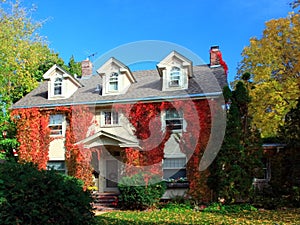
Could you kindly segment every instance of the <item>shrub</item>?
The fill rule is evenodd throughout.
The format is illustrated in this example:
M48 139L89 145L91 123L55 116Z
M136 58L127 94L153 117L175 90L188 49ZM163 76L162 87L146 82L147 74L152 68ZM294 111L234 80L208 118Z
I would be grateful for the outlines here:
M159 176L146 173L139 173L134 175L122 177L118 185L120 191L119 202L121 207L128 209L138 209L142 210L153 206L158 203L160 199L166 190L166 186L165 182L163 182Z
M82 190L82 182L74 178L60 174L54 171L38 170L36 166L32 164L7 163L0 164L0 218L1 224L28 224L32 225L49 224L58 224L63 225L68 224L77 225L93 224L94 218L92 210L90 194Z

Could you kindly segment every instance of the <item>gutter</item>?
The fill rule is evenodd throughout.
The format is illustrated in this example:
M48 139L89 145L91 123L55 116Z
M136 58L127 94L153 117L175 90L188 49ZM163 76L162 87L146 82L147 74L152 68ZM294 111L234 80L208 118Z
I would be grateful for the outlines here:
M125 99L105 100L96 101L76 102L59 103L53 104L41 104L26 106L13 106L9 109L33 108L49 108L61 106L65 106L84 105L108 105L124 103L146 102L160 102L165 100L186 99L191 98L196 99L200 99L217 97L223 94L221 93L223 92L214 92L206 94L204 93L198 94L183 95L173 96L159 96L151 97L139 98Z

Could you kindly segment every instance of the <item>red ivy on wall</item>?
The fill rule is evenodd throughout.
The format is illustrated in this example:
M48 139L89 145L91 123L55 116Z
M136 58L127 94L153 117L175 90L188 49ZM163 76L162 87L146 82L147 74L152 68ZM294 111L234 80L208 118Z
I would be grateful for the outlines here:
M93 169L90 163L91 159L91 150L84 148L83 144L77 143L79 142L87 137L88 131L93 123L93 115L87 106L72 106L70 107L56 107L56 111L65 114L68 124L65 135L65 153L68 175L73 176L80 179L84 181L84 188L86 188L93 185L92 175Z
M143 170L149 171L154 174L162 174L161 162L164 156L164 148L167 141L169 140L171 133L168 129L163 130L161 122L161 111L168 109L175 109L183 112L184 118L186 122L186 126L179 141L179 145L182 152L186 155L189 160L187 164L187 176L190 183L189 194L195 199L206 202L210 200L210 191L205 183L208 176L208 170L204 171L199 171L199 164L206 147L209 140L211 129L211 122L215 107L213 101L204 99L200 100L178 100L171 102L143 103L114 105L115 110L124 112L134 129L134 133L140 141L141 149L133 148L126 148L123 154L126 161L126 173L130 175ZM85 182L85 187L92 185L92 168L90 163L92 151L77 143L86 138L90 128L93 123L93 114L88 107L82 106L73 106L71 107L58 107L53 110L44 111L35 108L15 110L12 113L12 117L17 124L18 132L17 138L20 143L19 155L21 161L29 161L38 164L40 169L45 169L47 164L49 145L51 140L48 126L49 116L50 113L62 113L66 115L66 119L68 124L65 136L66 160L67 164L68 174L81 179Z
M18 152L20 162L32 162L38 165L38 168L42 169L46 169L48 158L49 145L51 140L50 135L50 129L48 128L49 120L49 115L47 111L42 111L36 108L30 108L28 109L23 109L13 110L11 114L11 118L16 124L18 132L16 137L20 145Z
M201 159L209 140L211 129L211 124L212 114L216 108L214 102L209 100L177 100L172 102L152 103L137 103L133 105L122 105L116 106L116 109L125 111L134 129L136 135L140 140L140 144L142 150L131 148L125 149L125 157L127 164L126 174L133 174L142 170L150 170L151 173L161 174L162 170L160 163L164 156L164 147L171 134L168 130L162 131L161 120L160 115L163 110L172 109L183 112L184 118L187 124L179 143L181 151L186 155L189 160L187 164L187 174L190 184L189 193L193 198L203 202L208 202L210 199L210 191L206 183L209 174L208 170L204 171L199 171L199 166Z
M53 110L42 110L37 108L21 109L12 110L11 116L17 127L17 139L20 144L19 151L19 162L32 162L38 165L39 169L46 169L47 163L49 159L49 150L50 142L54 139L50 137L50 130L48 126L49 122L49 115L55 113L61 113L65 115L68 124L65 136L65 152L68 175L71 175L84 181L84 189L92 184L92 172L93 170L90 164L91 154L89 150L85 149L83 145L76 143L78 142L86 137L89 128L93 122L93 114L90 112L88 107L82 106L74 106L70 107L57 107Z
M139 102L133 105L128 104L126 105L119 105L115 106L116 111L120 110L124 112L134 128L134 132L136 136L139 140L139 144L141 149L130 148L126 148L125 151L126 168L125 169L127 175L133 174L142 171L147 171L153 174L162 174L161 162L163 158L164 154L163 150L166 143L170 136L170 132L162 130L161 121L161 103L143 103Z

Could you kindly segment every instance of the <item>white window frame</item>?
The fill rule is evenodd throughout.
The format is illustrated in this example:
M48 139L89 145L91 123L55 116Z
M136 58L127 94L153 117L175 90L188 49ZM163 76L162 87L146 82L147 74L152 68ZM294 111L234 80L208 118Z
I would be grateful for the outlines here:
M49 117L49 123L48 127L50 128L50 136L63 136L64 134L64 115L62 114L51 114Z
M108 127L115 126L119 126L119 113L115 111L111 110L105 110L101 112L101 123L100 123L102 127ZM106 117L109 115L107 114L110 114L110 118ZM110 123L107 122L110 121Z
M165 158L162 163L163 173L163 177L164 179L168 179L172 178L172 176L166 176L165 173L166 175L165 171L168 171L167 175L168 174L173 174L173 176L180 171L185 171L182 173L185 173L185 178L186 176L186 164L187 162L186 157L171 157L169 158ZM180 177L173 177L173 180L174 179L183 178L182 176ZM167 162L169 161L173 160L173 162L169 163ZM173 171L175 173L173 173L169 171ZM176 161L177 159L177 163Z
M53 83L53 96L62 96L63 92L63 79L60 77L55 77ZM58 94L57 92L58 90Z
M182 70L178 67L175 66L171 68L169 76L169 81L168 86L171 87L181 87L182 85Z
M184 122L183 114L182 112L175 109L167 109L164 113L164 122L165 128L169 127L172 132L181 132L183 130ZM179 116L175 117L172 117L168 118L169 115L175 115L175 113ZM180 121L180 123L172 123L173 120L173 122L178 121L176 122ZM180 126L180 128L177 128L177 126Z
M120 73L115 72L111 73L111 74L109 78L108 84L108 88L109 92L118 92L119 88L119 74Z

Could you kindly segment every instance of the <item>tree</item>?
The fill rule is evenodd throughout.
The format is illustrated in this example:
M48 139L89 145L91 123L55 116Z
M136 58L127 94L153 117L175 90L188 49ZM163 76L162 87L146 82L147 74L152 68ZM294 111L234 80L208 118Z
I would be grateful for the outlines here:
M19 1L6 3L5 1L1 1L0 12L0 84L1 82L0 91L0 158L5 159L12 158L12 151L17 148L18 144L15 138L15 132L16 128L10 119L9 112L9 108L11 104L17 101L36 87L42 79L42 75L55 63L62 66L64 65L64 61L59 58L57 54L50 50L45 41L36 33L37 29L41 27L42 24L38 22L33 22L27 9L21 7Z
M224 199L226 203L233 203L239 201L248 199L252 190L252 181L261 165L260 161L261 155L261 146L260 135L255 128L251 127L251 118L248 114L248 105L250 101L247 89L243 81L239 81L236 85L235 90L231 91L228 86L223 89L225 102L229 103L231 102L227 117L227 123L224 141L218 154L215 160L210 167L210 176L208 180L208 184L215 194L215 198Z
M293 9L298 7L300 4L300 0L296 0L290 3L290 5L291 5Z
M69 61L68 65L68 69L71 74L75 76L76 75L80 77L82 72L81 71L81 64L80 62L76 62L73 55L72 55Z
M283 125L285 116L292 108L296 107L297 101L300 94L300 82L299 78L300 72L300 13L291 13L286 18L274 19L267 22L266 27L260 39L254 37L250 39L250 45L244 48L242 54L243 58L239 66L238 71L237 79L240 80L243 74L248 71L251 76L251 88L250 90L251 102L249 106L249 112L253 117L253 124L260 129L263 137L267 137L276 136L279 126Z
M299 148L300 146L300 103L299 99L296 107L286 114L284 124L281 128L280 126L279 137L290 147Z
M57 54L53 53L48 47L45 41L37 33L37 29L41 27L42 23L32 21L32 20L27 9L21 7L19 1L15 3L11 3L11 11L9 7L5 7L7 3L2 3L0 10L0 53L1 51L0 60L0 84L1 82L0 93L2 100L9 106L16 101L35 88L42 77L42 74L48 69L47 66L45 68L41 67L44 63L50 61L54 63L60 61Z

